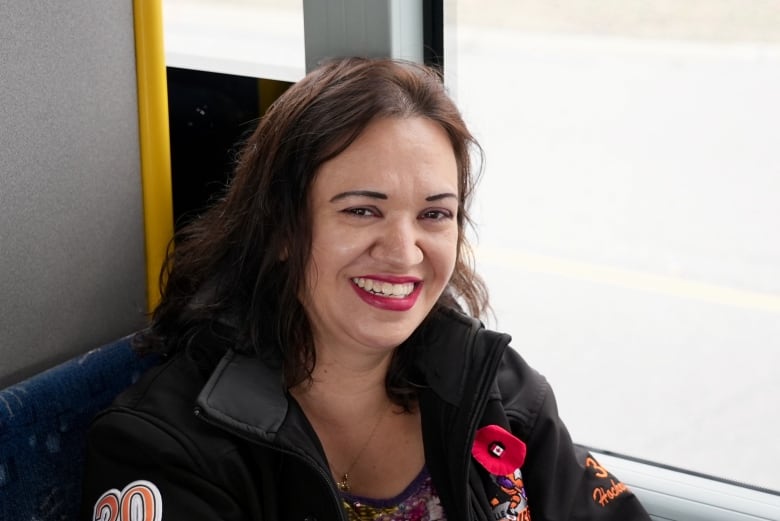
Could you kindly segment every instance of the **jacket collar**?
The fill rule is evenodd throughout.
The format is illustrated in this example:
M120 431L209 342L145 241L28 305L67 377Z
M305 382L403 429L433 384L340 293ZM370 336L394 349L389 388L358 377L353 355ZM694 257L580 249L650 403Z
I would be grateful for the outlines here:
M283 387L281 361L256 356L240 354L230 350L222 359L202 390L197 401L199 408L211 419L230 427L233 431L269 442L273 442L286 419L291 406L291 398ZM459 406L464 398L465 381L473 365L478 367L488 354L485 349L475 349L475 339L478 332L484 330L481 323L477 320L447 308L440 308L434 311L402 347L415 353L415 373L420 380L420 384L451 405ZM498 335L504 345L508 344L508 335Z
M207 417L229 426L232 430L267 441L272 442L286 417L289 406L287 397L284 391L280 363L255 356L245 355L229 350L223 357L198 396L197 404Z
M483 327L478 320L447 308L437 308L407 341L408 347L418 353L415 357L416 374L421 375L423 386L431 390L447 403L457 406L461 404L463 399L464 384L473 362L472 353L476 335Z

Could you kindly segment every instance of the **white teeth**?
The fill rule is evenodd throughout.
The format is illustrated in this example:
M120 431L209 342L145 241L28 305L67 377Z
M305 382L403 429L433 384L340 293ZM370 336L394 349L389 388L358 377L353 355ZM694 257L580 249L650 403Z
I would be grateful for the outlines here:
M352 278L353 282L359 287L369 292L387 297L402 298L411 294L414 289L414 283L410 282L406 283L396 284L369 279L361 278Z

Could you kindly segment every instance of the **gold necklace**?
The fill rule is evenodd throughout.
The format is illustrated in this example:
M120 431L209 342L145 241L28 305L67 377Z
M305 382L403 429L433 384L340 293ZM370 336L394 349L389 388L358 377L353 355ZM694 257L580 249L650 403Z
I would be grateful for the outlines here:
M336 482L338 489L342 492L350 492L351 488L349 481L349 474L357 463L364 452L372 440L388 410L392 407L392 402L379 416L368 437L354 458L346 471L341 475L341 479ZM340 474L333 469L334 473L337 475Z

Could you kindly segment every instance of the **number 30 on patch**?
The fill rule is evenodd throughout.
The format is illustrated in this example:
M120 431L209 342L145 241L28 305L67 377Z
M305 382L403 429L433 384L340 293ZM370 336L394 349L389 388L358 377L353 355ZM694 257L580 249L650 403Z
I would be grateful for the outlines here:
M160 492L154 484L148 481L140 480L129 484L121 491L114 489L107 491L99 498L94 507L93 516L93 521L162 521L162 502Z

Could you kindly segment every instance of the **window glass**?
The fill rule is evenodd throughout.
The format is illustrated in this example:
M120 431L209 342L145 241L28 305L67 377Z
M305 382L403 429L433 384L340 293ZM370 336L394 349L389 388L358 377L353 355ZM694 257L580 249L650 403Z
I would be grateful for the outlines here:
M174 67L292 82L302 78L305 72L305 54L302 1L288 0L163 0L163 8L166 60L168 65Z
M493 0L488 10L480 0L454 0L444 4L447 81L486 152L485 168L473 214L478 226L476 257L490 288L495 315L490 324L513 335L513 346L552 382L561 412L576 442L722 477L780 490L777 441L780 436L780 246L780 3L760 0Z

